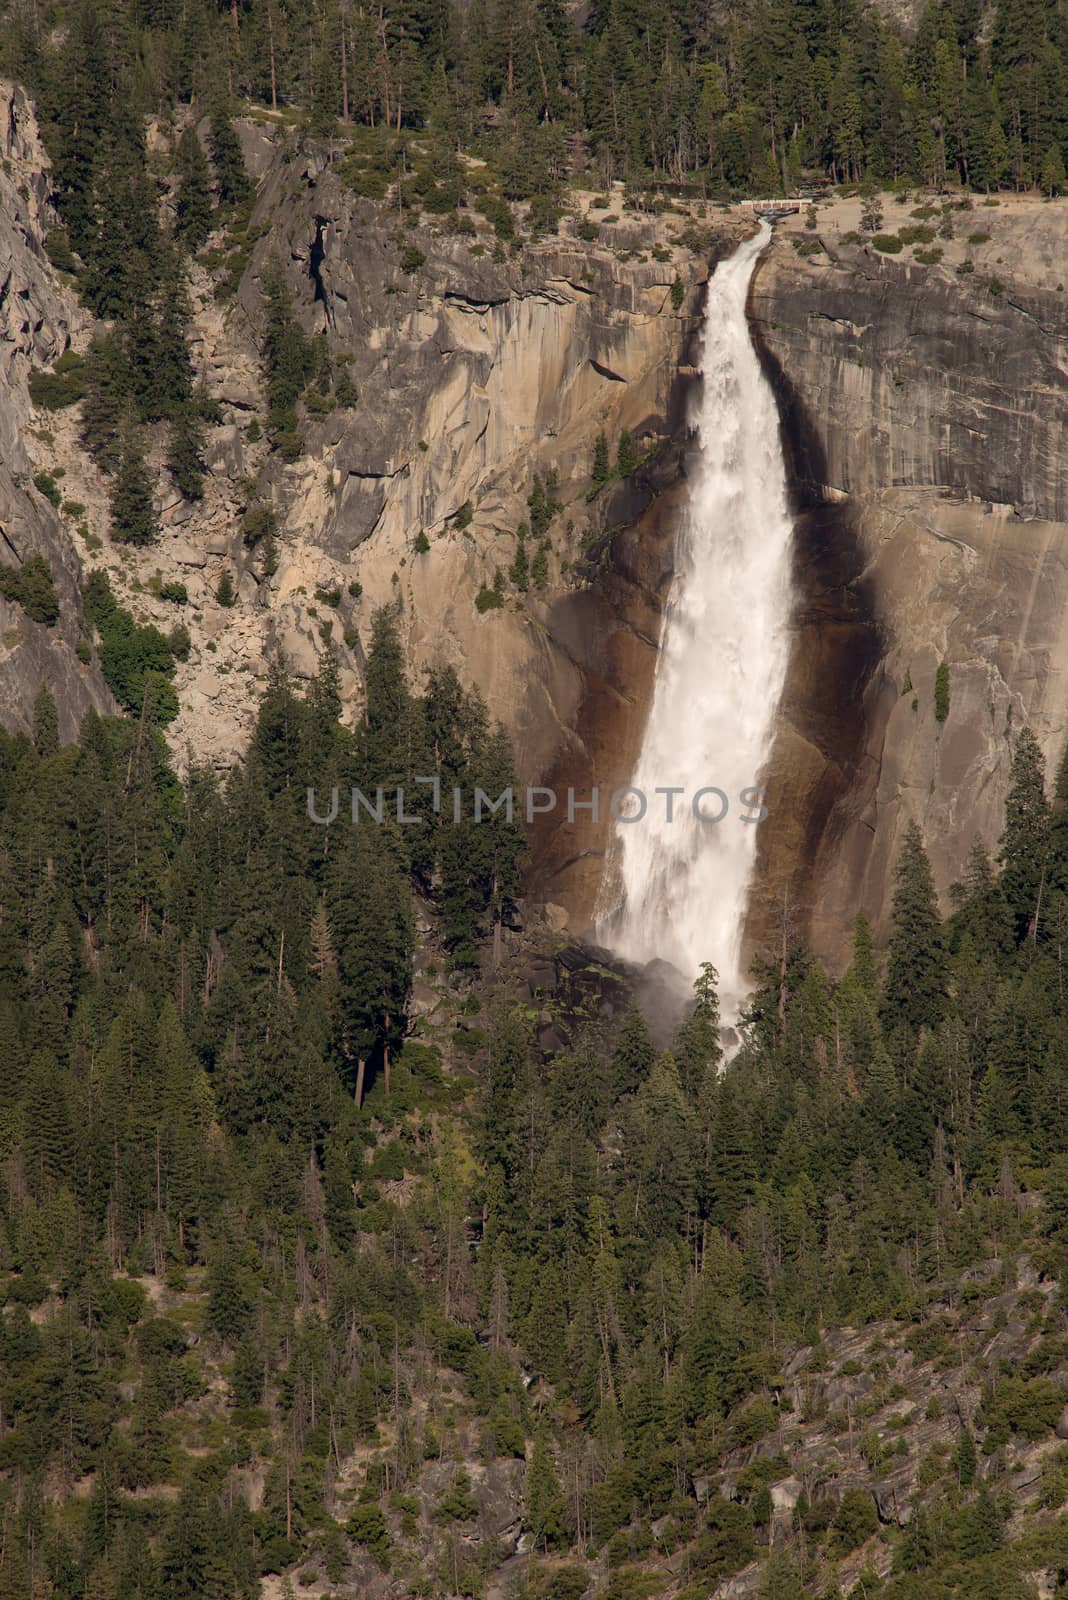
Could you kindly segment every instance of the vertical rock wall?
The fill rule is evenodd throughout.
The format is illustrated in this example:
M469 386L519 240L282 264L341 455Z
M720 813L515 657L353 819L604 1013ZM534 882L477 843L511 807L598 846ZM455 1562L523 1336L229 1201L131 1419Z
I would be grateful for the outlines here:
M826 250L804 258L786 236L777 237L753 284L751 322L780 397L800 516L797 571L800 595L790 684L773 761L769 820L750 926L754 943L775 944L784 914L831 961L845 959L854 910L863 907L885 932L898 842L907 818L916 817L924 831L939 891L960 877L974 839L997 848L1013 741L1022 723L1030 722L1052 766L1060 754L1068 725L1068 308L1056 278L1068 244L1068 208L1032 206L964 221L989 241L947 247L947 264L930 268L881 257L869 247L822 234ZM935 714L934 681L941 661L948 663L951 703L944 723Z

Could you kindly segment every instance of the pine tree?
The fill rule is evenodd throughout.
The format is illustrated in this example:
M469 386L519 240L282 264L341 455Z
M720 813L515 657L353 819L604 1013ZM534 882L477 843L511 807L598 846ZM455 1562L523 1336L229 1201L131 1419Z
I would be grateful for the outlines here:
M989 1557L1002 1547L1005 1541L1004 1520L988 1485L984 1482L980 1486L977 1497L962 1513L959 1537L959 1551L963 1560L975 1560Z
M526 542L527 524L520 524L516 537L516 546L514 558L509 570L509 579L522 594L527 591L529 580L529 567Z
M408 754L415 731L415 713L405 674L404 658L397 623L397 611L392 607L381 607L374 613L365 669L366 715L361 735L367 778L372 786L382 784L388 788L404 782L408 769Z
M1057 768L1050 817L1047 876L1050 896L1048 912L1044 910L1042 920L1052 929L1053 923L1059 919L1063 924L1068 907L1068 745Z
M930 868L918 824L913 820L908 823L896 871L896 883L892 906L892 930L882 1006L883 1023L889 1031L903 1027L915 1033L921 1026L934 1026L942 1015L945 993L945 961L941 929Z
M722 1059L722 1047L720 1037L720 1011L718 993L718 973L711 963L703 962L694 985L694 1002L692 1010L673 1041L672 1052L678 1066L683 1086L691 1098L696 1097L709 1074L715 1075Z
M23 1107L25 1133L23 1141L27 1175L32 1191L38 1195L47 1193L52 1185L70 1180L74 1161L74 1135L69 1113L66 1081L52 1050L38 1050L30 1061Z
M627 430L623 430L620 436L617 449L617 471L620 477L626 478L636 470L640 460L640 456L631 434Z
M530 578L531 584L535 590L544 589L548 583L549 573L548 562L549 542L547 538L543 538L538 545L530 569Z
M951 893L958 906L953 917L954 935L969 937L977 956L983 959L990 957L1001 958L1011 947L1008 913L1001 879L995 874L989 858L981 843L976 839L970 851L962 883L953 886Z
M248 197L251 188L240 144L226 105L221 101L212 108L210 116L210 146L220 202L225 205L238 205Z
M607 481L611 474L607 437L602 432L597 435L595 443L594 457L591 475L594 485L600 485Z
M14 595L27 617L32 621L51 626L59 619L60 607L51 567L46 559L39 552L29 556L18 571Z
M634 1214L641 1219L643 1230L659 1240L684 1234L686 1220L693 1212L696 1188L694 1153L694 1118L683 1091L675 1059L664 1051L637 1092L628 1126L627 1150L635 1187Z
M988 191L999 187L1009 166L1010 152L1000 118L996 116L991 123L987 135L985 151L986 161L986 184Z
M148 472L140 434L134 426L128 424L124 435L121 453L110 499L112 537L119 542L142 546L154 542L159 532L154 501L153 484Z
M171 434L167 460L167 466L179 491L186 500L199 500L204 494L204 467L203 454L205 435L203 422L195 403L186 403L175 409L171 424Z
M624 1015L611 1060L610 1086L612 1099L616 1100L637 1090L650 1072L656 1058L656 1052L643 1015L637 1003L632 1001Z
M870 923L863 912L858 912L854 920L853 954L849 970L859 990L873 1000L877 997L878 978Z
M236 1346L248 1334L252 1309L245 1287L239 1252L233 1245L226 1245L218 1249L209 1263L206 1280L208 1294L207 1313L209 1326L224 1343Z
M126 346L118 332L94 338L87 353L85 373L86 393L82 408L81 442L104 472L115 473L121 459L124 421L128 418L133 403L134 381Z
M61 212L74 250L85 256L91 247L94 230L93 203L93 172L97 151L108 120L110 75L107 42L99 9L89 0L81 0L73 14L56 76L56 139L55 180Z
M263 1402L264 1380L264 1362L253 1340L247 1335L241 1339L236 1348L231 1385L234 1402L239 1408L256 1408Z
M127 337L132 363L138 375L136 385L141 420L171 418L191 404L193 389L193 374L187 339L190 309L185 278L185 264L169 236L161 246L151 316L132 319ZM140 356L135 352L134 341L143 324L146 329L146 344Z
M533 1537L535 1548L552 1549L563 1547L567 1543L566 1507L552 1459L544 1429L536 1435L524 1487L524 1524Z
M58 713L54 697L46 684L42 684L34 703L33 712L33 743L38 755L44 760L58 753L60 746Z
M931 1567L937 1552L937 1545L924 1507L917 1507L906 1529L904 1537L894 1551L893 1570L900 1572L917 1572Z
M235 605L237 596L231 572L228 567L223 570L216 589L215 600L221 607L230 608Z
M299 450L300 440L297 405L315 371L315 344L307 338L294 314L289 287L278 254L272 254L266 264L262 281L265 309L265 331L263 349L269 407L268 428L284 459L294 459Z
M1066 184L1065 167L1060 147L1055 144L1050 146L1042 160L1040 184L1042 190L1049 199L1063 192Z
M176 159L177 186L175 231L187 249L194 253L205 243L211 230L212 214L209 166L195 128L191 123L184 131L178 145Z
M876 182L870 177L865 179L860 191L862 201L860 227L864 231L877 234L883 226L883 210L881 198Z
M388 1085L389 1054L403 1035L411 979L414 938L410 893L387 844L382 843L380 826L371 823L344 849L335 854L327 902L337 950L340 1051L358 1100L363 1092L365 1067L372 1056L382 1061Z
M962 1488L970 1488L975 1480L977 1469L977 1454L974 1439L966 1426L962 1431L952 1458L952 1464L957 1474L959 1483Z
M1038 744L1030 730L1025 727L1018 737L1011 766L1009 791L1006 799L1004 828L999 846L999 860L1002 864L1001 886L1017 944L1034 935L1041 913L1041 899L1045 886L1050 829L1050 811L1045 794L1044 764Z

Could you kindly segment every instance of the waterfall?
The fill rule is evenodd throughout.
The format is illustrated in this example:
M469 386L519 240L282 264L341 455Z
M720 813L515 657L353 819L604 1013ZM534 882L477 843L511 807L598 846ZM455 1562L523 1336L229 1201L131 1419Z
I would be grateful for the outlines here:
M759 789L786 672L791 601L790 564L791 533L776 404L750 340L745 310L750 277L771 231L766 224L716 269L709 283L701 345L702 391L692 419L699 451L687 505L677 534L674 574L663 619L652 703L632 784L646 798L644 816L637 795L618 803L622 814L615 824L610 866L616 903L598 918L601 940L630 961L668 960L691 980L705 960L719 969L724 1019L735 1016L747 987L741 967L741 939L757 843L756 810L739 800L743 790ZM729 809L717 823L694 817L693 796L711 786L723 792ZM712 794L699 802L702 816L717 817L724 802ZM685 791L672 799L673 819L668 821L668 798L654 792L667 786Z

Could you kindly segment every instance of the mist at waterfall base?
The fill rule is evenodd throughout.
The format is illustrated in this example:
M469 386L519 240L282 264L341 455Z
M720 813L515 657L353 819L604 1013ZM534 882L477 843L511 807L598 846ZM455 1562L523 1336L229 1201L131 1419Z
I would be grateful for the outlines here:
M632 784L649 793L663 783L684 786L688 795L711 783L732 796L758 783L765 767L787 666L791 600L790 553L792 531L776 404L750 339L746 315L748 283L771 229L766 225L716 268L708 286L701 345L703 384L691 421L697 440L687 507L677 534L674 573L663 619L652 703ZM742 965L742 937L759 833L735 808L718 825L703 824L684 803L668 823L663 807L637 822L616 821L597 935L606 946L633 964L667 961L690 983L704 961L712 961L719 974L723 1021L736 1020L749 987Z

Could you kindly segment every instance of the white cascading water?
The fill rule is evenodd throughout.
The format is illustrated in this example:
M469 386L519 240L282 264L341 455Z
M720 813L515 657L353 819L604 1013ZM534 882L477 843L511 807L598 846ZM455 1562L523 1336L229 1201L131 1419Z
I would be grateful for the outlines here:
M724 1020L734 1020L746 990L741 964L741 939L759 831L739 794L760 787L786 671L791 604L790 551L792 534L776 404L750 340L746 314L748 282L771 231L766 224L715 270L708 289L701 349L702 391L693 421L698 436L699 460L677 539L675 571L663 620L653 699L633 783L648 799L643 819L616 822L613 851L615 905L599 919L603 942L634 963L665 958L690 980L706 960L717 966ZM696 820L691 806L696 791L713 786L726 794L729 810L717 824ZM674 820L668 823L666 798L653 792L669 785L686 791L674 799ZM723 804L713 795L700 803L704 815L716 816Z

